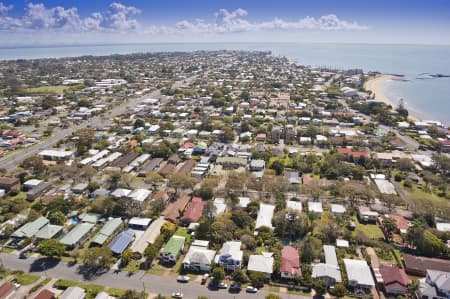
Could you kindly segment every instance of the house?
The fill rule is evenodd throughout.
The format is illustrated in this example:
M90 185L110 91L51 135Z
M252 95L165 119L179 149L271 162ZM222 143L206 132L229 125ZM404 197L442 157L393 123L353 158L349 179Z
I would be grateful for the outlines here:
M4 282L0 287L0 299L5 299L10 297L11 295L15 290L15 286L13 283L9 282Z
M163 218L162 216L157 219L151 223L151 224L144 232L140 234L136 234L136 238L130 248L133 252L137 252L141 254L144 254L145 249L147 248L149 244L154 244L154 243L156 239L160 234L161 227L163 226L165 222L164 217Z
M152 219L150 218L132 217L128 222L128 226L131 228L139 230L145 230L149 226L152 221Z
M96 297L94 298L97 299L116 299L116 297L111 296L107 293L103 291L99 293L98 293Z
M338 204L333 204L329 205L331 206L331 212L335 215L341 215L345 213L346 212L346 208L342 205Z
M114 253L117 254L122 254L123 251L130 245L136 235L132 229L127 229L118 235L109 245L110 250Z
M180 219L185 223L198 222L202 214L204 206L204 204L201 198L199 197L193 197L190 205L186 210L182 218Z
M318 279L325 280L329 287L341 282L342 281L340 268L338 262L337 264L337 259L335 251L333 246L326 248L324 244L325 259L325 263L313 264L312 273L312 279Z
M366 261L361 260L347 259L343 259L348 279L349 285L358 288L369 289L375 286L375 283L369 266Z
M120 198L127 197L132 191L128 189L121 188L117 188L111 193L111 197L112 196L116 198Z
M301 211L302 213L302 203L299 201L288 200L286 203L286 207L288 210L292 210L300 213Z
M34 236L35 236L35 234L49 223L48 219L42 216L33 221L25 224L15 231L15 232L10 236L16 239L21 239L30 238Z
M280 270L282 279L283 278L290 279L297 278L301 276L300 260L299 254L297 248L295 248L291 246L284 246L281 253L281 263Z
M350 245L348 240L340 239L336 239L336 247L343 248L349 248Z
M107 221L103 227L100 230L93 238L91 241L91 244L95 244L101 246L114 234L118 231L121 226L122 226L123 222L120 218L111 218L111 219Z
M322 204L321 202L315 202L309 201L308 204L308 211L311 212L321 214L323 213L323 209Z
M78 246L84 239L86 239L89 234L94 227L95 225L92 223L83 222L78 224L61 239L60 242L70 248L74 248Z
M266 276L269 280L273 272L273 268L274 262L273 253L266 252L262 252L262 254L260 255L250 255L248 263L247 270L250 272L257 272L264 273Z
M236 269L241 268L242 264L243 255L243 251L241 249L242 241L228 241L223 244L219 252L215 257L215 263L224 266L225 270L233 271Z
M47 289L43 289L42 291L37 294L34 298L35 299L55 299L55 293L52 292Z
M82 194L86 191L88 187L88 183L79 183L72 187L72 192L77 195L81 195Z
M36 187L43 182L43 180L35 179L30 179L23 183L23 187L24 191L28 191Z
M446 299L450 298L450 272L438 271L432 270L428 270L425 279L421 279L418 293L420 298L425 299Z
M259 228L263 226L269 227L269 228L273 229L272 223L273 213L274 215L275 206L273 205L265 204L261 203L260 206L256 221L255 229L257 230Z
M420 276L422 277L426 276L428 270L433 270L437 271L450 272L450 261L441 259L424 257L407 254L403 254L403 261L405 266L405 270L408 274L416 276Z
M379 215L378 214L377 212L373 211L371 211L369 207L364 206L360 206L359 208L358 206L358 218L360 222L369 223L376 223L377 220Z
M6 191L4 192L9 192L12 190L19 191L21 186L20 184L20 180L18 178L4 177L0 177L0 189L2 189Z
M210 272L213 260L216 253L214 250L209 250L208 247L209 241L195 240L192 244L183 261L183 268L193 271Z
M43 160L48 161L64 161L68 159L72 156L74 152L73 151L69 151L54 149L47 149L49 150L44 150L39 153L38 155L42 157Z
M227 210L227 206L224 198L215 198L213 202L215 209L215 215L218 215L223 213Z
M401 215L397 214L391 214L387 215L387 217L393 220L399 232L405 235L410 225L410 222Z
M185 242L185 237L173 235L169 240L162 251L161 252L161 257L163 262L167 264L175 264L184 246Z
M59 225L47 224L36 233L35 236L37 240L53 239L57 239L62 235L64 227Z
M284 176L285 174L286 181L287 179L288 184L293 185L299 185L300 183L300 179L299 174L298 172L290 171L285 171Z
M34 188L33 188L26 193L27 200L29 201L33 201L44 194L51 189L52 185L51 183L47 182L42 182Z
M79 287L75 286L71 287L68 287L62 294L59 298L62 299L84 299L85 297L85 290Z
M383 287L386 293L386 294L398 296L396 295L405 295L407 292L407 287L409 283L409 279L406 274L404 270L397 267L393 265L387 264L381 264L379 268L383 281Z
M151 195L151 191L150 191L146 189L139 188L134 190L127 196L127 197L139 204L141 204Z
M250 163L250 171L255 172L259 172L264 170L265 166L265 162L266 161L257 159L258 160L251 160Z

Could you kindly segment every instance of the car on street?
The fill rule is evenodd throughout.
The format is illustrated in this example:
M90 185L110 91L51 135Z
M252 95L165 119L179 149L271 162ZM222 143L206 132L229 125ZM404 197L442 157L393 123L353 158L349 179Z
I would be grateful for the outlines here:
M202 276L201 284L205 284L209 278L209 274L207 273Z
M21 252L19 255L19 259L27 259L28 257L28 256L25 252Z
M221 289L227 289L228 287L228 285L226 283L222 282L221 281L218 285L218 288Z
M259 290L258 289L252 286L247 286L246 291L248 293L255 293Z
M180 291L176 291L178 292L173 292L172 294L172 298L176 298L180 299L183 298L183 293Z
M177 281L182 283L186 283L189 282L190 278L187 276L181 275L177 277Z

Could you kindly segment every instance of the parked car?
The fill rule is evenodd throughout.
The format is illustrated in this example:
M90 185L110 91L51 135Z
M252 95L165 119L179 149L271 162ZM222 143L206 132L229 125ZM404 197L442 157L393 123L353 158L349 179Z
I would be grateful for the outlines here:
M21 252L19 255L19 259L27 259L28 255L24 252Z
M229 289L229 292L234 293L239 293L241 290L241 284L237 282L232 282Z
M218 288L221 289L227 289L228 287L228 285L226 283L222 282L221 281L218 285Z
M173 292L172 294L172 298L176 298L180 299L183 298L183 293L180 291L176 291L178 292Z
M187 276L181 275L177 277L177 281L180 282L185 283L189 282L190 278Z
M246 291L248 293L255 293L259 290L258 289L252 286L247 286Z

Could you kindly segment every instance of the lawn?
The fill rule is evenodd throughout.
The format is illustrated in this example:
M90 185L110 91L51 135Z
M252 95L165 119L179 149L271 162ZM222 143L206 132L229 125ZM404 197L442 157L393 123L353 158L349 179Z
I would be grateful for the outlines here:
M36 275L25 273L21 274L19 274L15 276L15 280L20 284L26 286L26 285L30 285L36 282L41 277L38 275Z
M174 234L174 235L179 236L185 237L186 238L186 242L184 243L190 244L191 239L191 235L188 232L186 228L179 228Z
M11 253L15 251L15 249L13 248L6 247L2 247L1 250L1 252L7 253Z
M356 234L359 231L363 233L367 238L372 239L379 239L384 237L384 236L380 228L375 224L360 224L356 216L354 219L356 226L356 231L355 229Z
M59 94L57 95L63 94L64 91L68 89L69 89L69 87L61 85L56 85L58 86L46 86L30 88L25 89L25 92L29 94Z
M295 290L289 290L288 288L287 293L287 294L291 295L304 296L311 297L311 293L310 292L306 292Z
M414 208L417 212L421 212L428 211L432 209L438 213L438 216L445 216L450 214L450 205L448 200L431 193L426 192L414 185L412 188L406 188L402 186L402 190L403 189L407 195L410 201L414 202L416 208Z

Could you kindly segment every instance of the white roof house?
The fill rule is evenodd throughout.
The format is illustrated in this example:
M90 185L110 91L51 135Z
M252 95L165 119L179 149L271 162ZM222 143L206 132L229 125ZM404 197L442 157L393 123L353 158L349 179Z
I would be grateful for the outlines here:
M60 297L60 299L81 299L85 298L85 290L79 287L75 286L71 287L68 287L63 293Z
M241 267L243 256L243 252L241 249L242 241L229 241L224 243L218 254L215 257L215 263L220 265L224 265L228 270L233 270Z
M323 209L322 204L321 202L315 202L309 201L308 204L308 211L311 212L319 213L319 214L323 213Z
M336 246L340 248L347 248L351 245L349 245L349 241L348 240L340 239L336 239Z
M345 207L343 205L337 204L331 204L331 209L332 213L336 215L337 214L344 214L346 211Z
M59 159L66 158L70 157L73 153L73 151L69 151L53 149L48 149L40 152L38 155L44 157L56 158Z
M299 201L294 201L290 200L286 202L286 208L289 209L294 210L300 212L302 211L302 203Z
M227 208L227 206L224 198L216 198L213 203L215 208L215 214L218 215L225 212Z
M369 266L366 261L361 260L347 259L343 259L346 271L348 278L349 284L353 286L367 287L371 287L376 286Z
M151 191L150 191L146 189L136 189L134 190L127 196L131 199L139 202L143 202L151 195Z
M243 208L247 207L247 206L250 202L250 198L246 197L238 197L239 201L238 206Z
M210 271L213 260L216 253L214 250L211 250L204 246L200 243L201 246L192 245L186 255L183 261L183 267L187 269L205 271Z
M123 197L127 197L132 191L128 189L120 188L119 188L115 190L111 193L111 196L118 198Z
M272 228L272 220L275 208L275 206L274 205L264 204L260 204L260 207L258 215L256 221L255 229L257 229L263 226L268 226L266 227Z
M274 262L273 253L264 252L263 251L261 255L250 255L247 267L248 271L257 272L261 272L270 275L273 273L273 268Z
M149 226L152 220L151 218L146 218L134 217L129 220L128 224L132 226L136 226L145 227L145 228Z
M450 223L438 223L440 222L436 223L436 229L439 231L446 232L450 232Z

